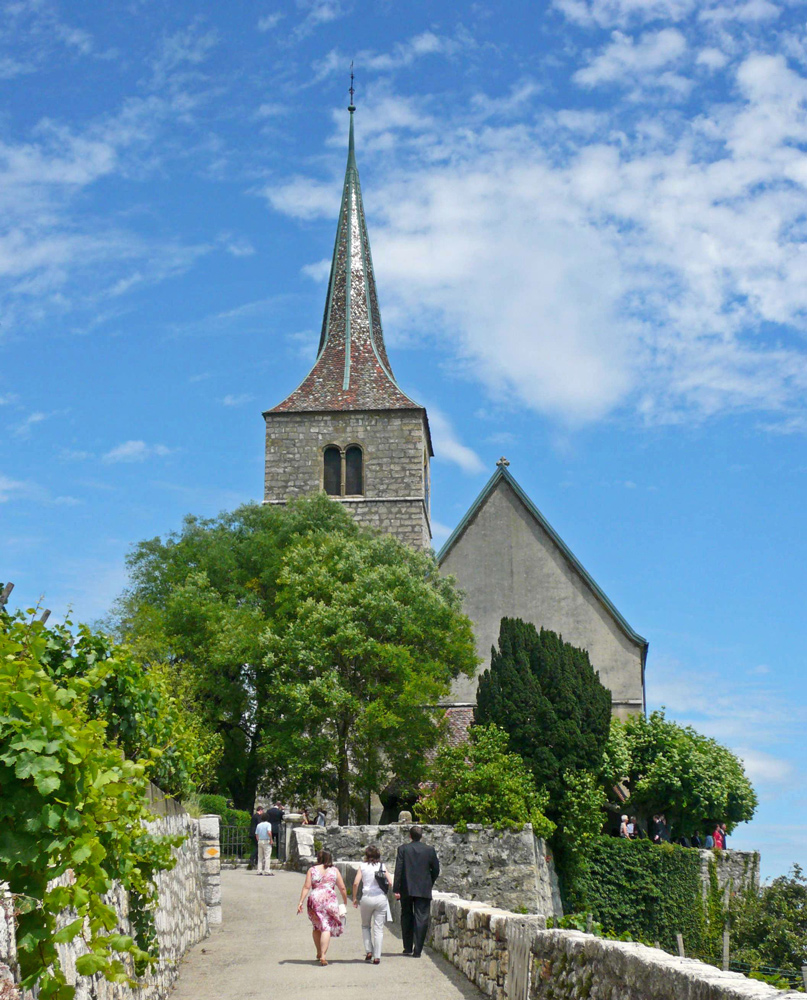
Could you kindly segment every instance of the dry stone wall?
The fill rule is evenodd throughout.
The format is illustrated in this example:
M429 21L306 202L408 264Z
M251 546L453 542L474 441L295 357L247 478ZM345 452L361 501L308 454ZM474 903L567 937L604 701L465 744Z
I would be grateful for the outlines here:
M184 842L175 851L176 863L172 871L162 872L156 878L159 902L155 915L155 927L159 944L159 962L141 981L139 988L134 989L123 983L109 983L100 976L84 977L77 975L74 962L86 951L79 939L59 947L61 965L69 982L76 987L75 1000L164 1000L177 978L179 962L189 948L208 935L210 925L221 923L219 816L205 816L198 820L191 818L174 801L155 797L151 804L153 812L162 814L147 827L156 836L184 836ZM5 899L0 914L0 984L3 979L5 965L12 973L16 970L16 949L13 914L10 899ZM106 898L119 915L121 932L129 933L127 894L116 884ZM32 1000L33 994L25 992L22 1000Z
M639 944L607 940L575 931L547 930L542 916L528 918L439 892L433 900L428 944L464 973L467 978L494 1000L679 1000L803 1000L804 993L784 993L766 984L751 980L738 973L725 972L695 960L677 957Z
M437 887L446 892L455 892L470 900L483 900L505 908L549 915L563 915L553 862L544 841L535 837L529 825L519 832L497 830L469 823L467 832L459 833L449 826L424 826L424 842L434 845L442 868ZM388 826L314 827L298 827L293 830L289 865L297 870L305 870L316 861L316 842L331 852L335 860L359 861L367 844L377 844L387 865L393 872L398 845L409 841L408 825L393 824Z
M710 882L710 864L715 863L718 886L734 893L741 892L748 888L759 888L759 856L758 852L725 851L706 849L699 850L700 860L701 879L705 896L708 891Z

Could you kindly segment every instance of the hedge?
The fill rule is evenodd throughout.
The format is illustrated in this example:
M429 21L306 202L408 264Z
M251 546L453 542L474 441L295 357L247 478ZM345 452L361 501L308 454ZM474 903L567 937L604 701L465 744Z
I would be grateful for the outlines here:
M687 955L699 954L702 950L704 933L703 894L698 851L668 844L657 845L647 840L632 841L610 837L600 837L592 843L583 869L575 881L573 902L576 909L589 911L607 933L653 943L657 941L668 951L676 950L676 933L682 933Z
M199 794L196 799L203 814L217 814L221 817L222 825L249 827L251 819L249 812L235 809L229 806L225 797L221 795L211 794Z

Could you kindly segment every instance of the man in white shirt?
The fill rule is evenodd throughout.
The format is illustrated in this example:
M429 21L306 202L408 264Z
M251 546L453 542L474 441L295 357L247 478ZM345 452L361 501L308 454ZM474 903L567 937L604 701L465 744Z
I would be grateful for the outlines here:
M270 869L273 840L271 823L264 818L258 825L256 829L258 852L258 856L257 875L275 875Z

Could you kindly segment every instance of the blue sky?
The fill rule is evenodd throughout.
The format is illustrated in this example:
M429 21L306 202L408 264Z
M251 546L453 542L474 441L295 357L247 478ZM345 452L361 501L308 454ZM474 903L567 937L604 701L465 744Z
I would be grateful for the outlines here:
M240 4L15 0L0 6L0 578L16 582L15 600L90 621L103 613L125 582L124 557L132 543L176 528L186 512L209 515L262 495L262 412L299 383L316 348L346 152L348 67L355 60L357 151L388 345L401 386L429 408L435 447L433 506L437 544L442 543L505 453L511 470L633 627L651 640L647 675L650 704L723 740L742 754L762 800L756 820L736 832L734 847L759 847L769 876L807 859L803 734L807 723L804 512L807 417L807 36L805 3L774 0L560 0L544 3L367 3L332 0Z

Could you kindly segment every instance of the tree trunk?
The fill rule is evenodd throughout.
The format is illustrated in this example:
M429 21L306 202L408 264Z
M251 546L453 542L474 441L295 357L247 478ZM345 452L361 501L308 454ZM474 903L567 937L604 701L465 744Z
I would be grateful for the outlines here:
M338 723L338 758L337 791L338 822L341 827L349 824L350 793L349 782L349 765L346 735L348 727L347 723L342 722Z

